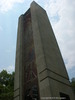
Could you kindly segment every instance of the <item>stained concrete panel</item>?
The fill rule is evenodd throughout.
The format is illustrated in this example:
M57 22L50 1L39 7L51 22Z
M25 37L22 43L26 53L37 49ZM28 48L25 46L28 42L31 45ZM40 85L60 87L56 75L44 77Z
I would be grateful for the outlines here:
M33 32L34 44L36 57L36 61L38 74L39 85L40 97L44 96L46 97L51 96L55 96L60 97L59 93L62 92L69 95L71 99L72 100L74 100L74 95L71 95L71 93L73 94L70 84L67 72L65 66L60 50L55 37L50 23L45 10L40 7L39 5L34 2L31 5L31 9L32 25ZM55 88L54 86L55 84ZM56 88L58 89L55 89ZM72 92L69 92L70 91Z

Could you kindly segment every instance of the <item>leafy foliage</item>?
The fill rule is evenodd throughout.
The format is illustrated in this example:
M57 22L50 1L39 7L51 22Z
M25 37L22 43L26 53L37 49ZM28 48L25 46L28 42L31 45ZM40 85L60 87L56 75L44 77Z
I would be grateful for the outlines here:
M6 70L2 70L4 71L0 72L0 100L13 100L13 96L14 86L14 72L11 73L13 74L9 74Z

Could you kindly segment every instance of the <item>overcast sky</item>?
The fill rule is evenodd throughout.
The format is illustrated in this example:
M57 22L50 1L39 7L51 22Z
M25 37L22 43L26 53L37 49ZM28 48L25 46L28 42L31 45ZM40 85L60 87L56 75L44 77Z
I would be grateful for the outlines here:
M55 35L60 49L66 66L66 68L68 72L70 79L73 77L75 77L75 0L34 0L35 1L46 10L47 13L53 29ZM15 59L16 45L17 33L18 21L18 17L22 14L26 12L26 11L30 6L30 4L33 0L0 0L0 71L4 69L8 70L10 72L14 71L15 65Z

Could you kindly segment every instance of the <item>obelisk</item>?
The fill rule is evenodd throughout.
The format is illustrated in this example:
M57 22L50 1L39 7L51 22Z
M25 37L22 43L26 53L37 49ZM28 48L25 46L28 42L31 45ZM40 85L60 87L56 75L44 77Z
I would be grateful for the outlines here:
M74 95L72 91L68 76L63 59L62 58L61 53L58 46L55 36L50 23L47 15L45 10L41 7L35 2L33 1L31 4L30 8L27 11L27 12L19 17L18 30L17 40L16 55L15 73L14 92L14 100L39 100L54 99L54 100L57 98L58 100L63 98L66 100L75 100L74 97Z

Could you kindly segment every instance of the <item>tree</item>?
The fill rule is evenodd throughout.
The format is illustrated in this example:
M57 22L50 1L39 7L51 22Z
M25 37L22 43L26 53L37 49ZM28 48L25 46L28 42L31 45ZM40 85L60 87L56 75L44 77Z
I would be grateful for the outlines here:
M71 85L75 95L75 78L72 78L71 81Z
M6 70L4 70L0 72L0 100L13 100L14 86L14 73L13 71L10 75Z

